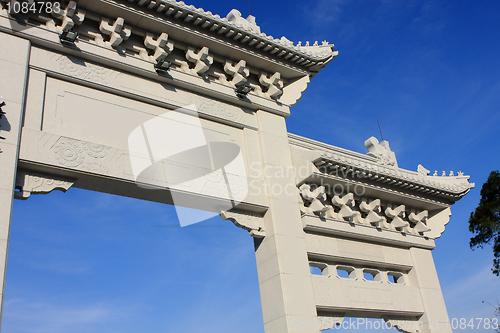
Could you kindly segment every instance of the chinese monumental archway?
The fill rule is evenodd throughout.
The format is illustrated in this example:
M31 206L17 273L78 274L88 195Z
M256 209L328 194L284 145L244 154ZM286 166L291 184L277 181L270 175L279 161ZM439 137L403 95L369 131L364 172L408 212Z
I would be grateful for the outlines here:
M287 133L285 120L312 78L337 55L331 44L297 45L283 37L275 39L261 32L253 17L244 18L235 9L226 18L171 0L81 0L54 4L49 14L46 8L36 13L16 14L22 6L16 0L2 1L0 17L0 94L3 100L0 138L0 215L1 251L4 258L1 276L4 285L12 204L14 198L26 199L31 195L75 187L177 205L175 197L183 197L182 205L209 201L212 208L228 197L213 190L214 175L223 175L232 206L219 205L216 213L249 232L254 239L265 333L319 332L342 322L343 317L381 318L402 332L450 332L447 313L431 252L449 220L450 206L468 192L472 185L464 174L432 175L421 165L416 172L398 168L396 158L386 141L380 143L373 137L364 142L369 152L365 155ZM147 127L150 121L181 108L196 110L197 122L207 141L231 143L239 159L238 170L224 171L224 164L211 163L211 177L193 177L187 186L165 185L161 191L138 185L137 170L148 169L134 164L140 153L131 151L130 135L135 130L139 141L151 138ZM175 148L191 138L176 137L157 146ZM152 173L143 177L149 185L162 187L158 174ZM152 164L161 162L148 147ZM171 132L159 128L159 139ZM310 274L313 267L321 274Z

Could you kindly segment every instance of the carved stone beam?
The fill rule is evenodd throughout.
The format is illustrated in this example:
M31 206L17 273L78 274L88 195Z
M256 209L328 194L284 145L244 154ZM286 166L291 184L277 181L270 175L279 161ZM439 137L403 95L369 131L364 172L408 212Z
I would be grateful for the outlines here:
M16 177L16 187L15 198L25 200L32 194L47 194L54 190L59 190L66 192L74 183L74 179L51 175L30 171L18 170Z
M236 226L249 231L250 235L255 238L264 238L265 236L264 220L262 216L257 214L238 210L233 209L229 211L222 211L220 215L223 220L229 220L233 222Z
M70 1L65 9L57 12L53 10L51 13L52 16L58 19L63 20L61 26L56 26L55 22L51 19L46 23L46 27L51 30L57 31L59 33L66 29L71 30L75 24L80 25L84 22L86 12L83 10L77 10L77 3L74 1Z
M150 57L146 50L142 49L140 52L141 57L146 60L150 60L156 62L167 57L169 53L173 51L174 47L173 42L168 42L168 33L163 33L156 39L154 39L154 34L147 32L144 41L144 45L149 49L154 51L154 54Z
M113 24L111 20L104 18L102 19L100 24L99 29L103 34L110 36L110 40L108 42L104 42L103 37L99 35L96 36L96 40L97 44L108 47L113 47L111 48L117 49L122 42L130 37L131 33L131 27L125 24L124 19L119 16Z
M232 65L231 61L226 60L226 62L224 66L224 71L231 76L232 76L232 80L227 82L230 84L234 86L238 86L246 82L246 80L250 73L248 68L246 68L246 61L244 60L240 60L236 65Z
M197 54L193 47L188 47L188 50L186 52L186 59L190 62L195 63L195 67L194 67L193 71L199 75L205 73L213 62L213 57L208 54L209 50L208 47L203 47Z
M262 72L260 76L259 81L263 86L268 87L267 93L268 93L270 97L274 99L278 99L282 94L283 82L281 79L281 74L278 72L274 73L270 78L266 73Z

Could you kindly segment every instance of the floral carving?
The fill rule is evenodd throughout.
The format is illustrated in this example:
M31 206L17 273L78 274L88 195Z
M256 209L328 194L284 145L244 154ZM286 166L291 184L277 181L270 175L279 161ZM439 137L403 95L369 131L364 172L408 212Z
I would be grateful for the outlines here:
M71 139L64 137L60 137L56 142L51 149L53 150L55 159L63 166L71 168L79 168L86 171L94 173L106 174L110 173L103 159L107 156L111 148L100 144L93 143Z
M250 72L248 68L246 68L246 60L240 60L237 64L233 65L231 61L227 60L224 66L224 71L233 78L229 81L223 82L233 86L238 86L246 82L248 76L249 76ZM225 80L225 77L221 76L220 79Z
M55 154L55 159L62 165L68 167L77 167L83 162L84 156L82 153L83 149L78 141L66 138L60 138L53 147L53 150Z
M106 77L110 71L103 67L82 61L82 60L70 57L65 56L61 56L57 61L60 71L64 73L77 78L82 79L93 81L107 86L107 81Z
M95 158L102 158L106 156L109 152L110 151L110 147L104 145L93 143L87 142L82 143L85 153L88 155Z
M174 47L173 42L168 42L168 33L162 33L156 40L152 33L146 33L146 36L144 40L144 44L146 47L154 52L150 57L145 49L141 49L140 54L144 59L154 61L158 61L167 57L168 54L173 51Z

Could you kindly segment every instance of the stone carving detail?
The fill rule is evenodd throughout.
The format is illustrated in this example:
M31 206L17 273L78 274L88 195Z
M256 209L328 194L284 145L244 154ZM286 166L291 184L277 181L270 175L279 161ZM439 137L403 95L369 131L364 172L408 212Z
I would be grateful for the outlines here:
M283 90L283 82L281 79L281 75L279 72L275 72L270 78L266 73L261 73L259 80L259 81L263 86L268 88L267 93L270 97L274 99L278 99L283 93L282 88Z
M193 70L196 74L201 75L207 71L213 62L213 57L208 54L209 50L207 47L203 47L197 54L193 47L188 47L188 49L186 52L186 59L190 62L195 63L195 66Z
M53 10L51 13L52 16L62 21L61 25L58 27L53 19L49 19L46 23L46 27L51 30L61 33L63 30L67 29L69 30L73 28L75 24L80 25L84 22L86 12L82 10L77 10L77 3L74 1L70 1L65 9L58 12Z
M88 142L84 142L83 144L83 148L86 154L92 157L97 158L102 158L106 156L109 152L110 151L110 147L99 144L92 143Z
M145 37L144 42L145 47L153 51L153 55L150 56L144 48L139 51L140 56L144 59L156 62L167 57L169 53L173 51L174 47L173 42L168 42L168 34L163 33L156 39L154 39L154 35L148 32Z
M229 220L233 222L236 226L249 231L250 235L255 238L261 238L265 237L264 221L262 216L252 213L231 209L233 210L227 211L222 211L220 215L225 220Z
M382 164L392 166L397 168L398 167L396 158L395 153L391 151L389 146L389 142L385 140L379 143L378 139L372 136L365 141L365 146L369 151L368 155L373 156L379 158Z
M96 35L95 40L98 45L109 47L120 50L119 47L123 40L129 39L132 30L130 26L126 25L124 19L118 16L114 23L110 20L105 18L102 19L100 24L99 29L103 34L109 36L109 41L105 42L101 35Z
M111 148L107 146L83 141L79 141L63 137L60 137L51 148L54 153L54 158L62 165L66 167L83 169L89 172L104 174L108 174L109 171L102 159L107 156ZM88 158L92 158L94 160L88 160Z
M234 86L238 86L246 82L247 78L249 75L249 70L246 66L246 60L241 60L234 66L231 61L227 60L224 66L224 72L232 77L231 81L225 81L230 85ZM225 80L225 77L221 76L220 79Z
M191 104L196 104L198 111L210 115L214 115L228 120L237 121L242 116L230 106L224 103L219 102L214 100L204 100L201 104L198 102L191 102Z
M31 171L18 170L16 177L16 185L15 198L25 200L32 194L44 194L49 193L54 190L60 190L65 192L73 185L75 180L63 177L50 175Z
M108 81L107 77L110 73L109 69L87 62L85 62L77 58L70 57L64 56L60 56L57 61L60 71L70 76L76 77L80 79L84 79L95 82L100 84L107 85Z
M77 167L83 162L84 156L82 153L83 149L78 141L73 140L61 137L52 148L54 152L54 156L57 161L62 165L68 167Z
M420 323L414 318L396 318L398 319L392 318L394 319L388 318L383 318L383 319L387 324L387 326L392 327L393 327L400 332L407 333L416 333L420 332Z
M355 198L353 193L348 193L344 195L331 194L326 193L325 186L319 186L307 184L302 184L299 188L301 200L301 212L304 214L315 215L347 222L369 226L373 226L382 229L397 231L409 234L419 235L438 238L444 229L444 225L439 232L433 228L427 220L428 215L428 211L424 210L417 212L412 209L410 214L405 213L408 211L405 205L394 205L391 203L382 203L381 199L376 199L363 197L359 198ZM436 214L440 216L430 219L438 226L444 223L445 215ZM330 205L327 198L331 198L331 204Z

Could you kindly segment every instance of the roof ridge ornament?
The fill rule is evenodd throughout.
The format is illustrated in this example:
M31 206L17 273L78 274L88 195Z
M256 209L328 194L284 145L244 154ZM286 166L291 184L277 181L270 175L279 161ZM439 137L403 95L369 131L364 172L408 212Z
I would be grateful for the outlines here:
M250 30L257 33L261 33L260 28L256 23L255 17L252 15L250 15L245 19L237 9L233 9L227 14L226 18L229 22L235 25L243 28L247 30Z
M379 158L380 162L384 165L394 166L392 167L398 168L398 166L395 154L389 147L389 143L386 139L379 143L378 139L372 136L365 141L365 146L369 151L367 155Z

